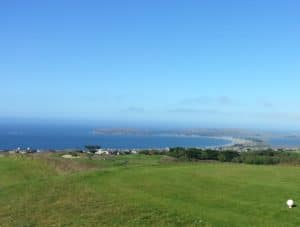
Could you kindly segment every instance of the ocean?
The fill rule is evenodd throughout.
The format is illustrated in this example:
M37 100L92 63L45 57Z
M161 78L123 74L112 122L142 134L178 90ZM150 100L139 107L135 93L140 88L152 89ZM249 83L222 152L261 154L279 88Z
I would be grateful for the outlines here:
M90 126L86 126L54 124L0 124L0 150L11 149L15 149L18 147L25 148L29 147L33 149L69 149L67 148L83 149L85 145L99 145L104 148L121 149L148 149L152 148L181 147L215 147L229 144L232 141L220 138L200 137L178 136L144 136L122 135L96 135L92 133L95 127ZM267 141L272 147L289 147L291 148L300 147L300 137L284 137L280 138L278 136Z
M284 137L282 138L271 138L270 140L266 141L273 146L271 147L277 147L294 148L300 148L300 138L298 137Z
M231 142L225 139L202 137L174 136L144 136L122 135L96 135L92 133L93 128L89 127L69 126L59 126L55 125L46 127L42 125L38 126L23 125L19 126L11 125L2 126L0 128L0 149L14 149L18 147L25 148L29 147L33 149L66 149L71 148L82 149L86 145L99 145L104 148L123 149L141 149L175 147L179 146L184 147L212 147L225 145Z

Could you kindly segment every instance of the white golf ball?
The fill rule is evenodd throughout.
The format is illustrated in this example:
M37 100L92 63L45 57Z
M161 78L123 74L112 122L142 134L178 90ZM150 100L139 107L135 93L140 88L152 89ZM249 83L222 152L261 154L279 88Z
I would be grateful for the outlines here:
M294 201L292 199L288 199L290 200L287 200L287 204L289 208L292 208L294 204Z

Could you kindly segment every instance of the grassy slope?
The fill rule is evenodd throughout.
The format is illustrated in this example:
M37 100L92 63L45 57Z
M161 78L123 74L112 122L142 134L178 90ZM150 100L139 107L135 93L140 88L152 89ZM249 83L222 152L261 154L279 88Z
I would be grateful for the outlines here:
M290 210L286 208L285 201L290 197L300 202L300 168L291 166L257 166L233 164L209 163L186 163L160 164L160 156L147 156L133 155L106 160L65 160L56 157L35 159L18 157L0 157L0 226L55 226L59 225L92 226L104 225L109 226L119 225L138 226L146 225L161 226L203 225L212 226L300 226L300 206ZM60 166L70 166L69 171ZM71 165L77 167L72 169Z

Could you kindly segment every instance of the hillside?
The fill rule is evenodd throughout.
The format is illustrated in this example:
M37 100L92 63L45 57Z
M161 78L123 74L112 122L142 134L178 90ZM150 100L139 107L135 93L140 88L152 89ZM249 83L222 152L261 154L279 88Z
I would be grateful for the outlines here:
M38 154L34 155L8 155L0 157L0 220L1 226L148 226L300 226L300 208L288 209L284 202L289 198L300 201L300 168L296 166L260 166L212 162L200 162L188 163L176 162L170 158L159 156L130 155L126 156L91 159L84 157L76 159L65 159L56 154Z

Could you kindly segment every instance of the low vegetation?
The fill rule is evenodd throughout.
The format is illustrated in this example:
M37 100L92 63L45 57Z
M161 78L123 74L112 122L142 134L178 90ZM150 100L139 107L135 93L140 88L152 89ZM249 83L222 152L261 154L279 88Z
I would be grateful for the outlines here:
M211 149L207 149L185 148L178 147L176 148L172 148L169 152L164 154L169 156L174 157L180 160L187 160L191 161L200 160L212 160L224 162L231 162L251 164L277 164L281 163L281 164L285 163L290 164L300 164L300 154L295 152L281 151L276 151L271 149L267 150L263 150L243 152L239 152L231 150L218 151Z
M253 165L216 162L190 162L188 158L179 160L183 157L179 151L173 150L175 157L163 155L133 155L105 156L81 154L75 159L64 159L61 154L56 153L38 154L23 154L5 155L0 157L0 226L231 226L300 226L300 208L288 209L285 202L290 198L300 202L300 166L294 165L263 165L257 166ZM231 154L220 159L241 159L242 155ZM202 158L206 156L207 161L214 153L200 154ZM190 159L196 159L193 154Z

